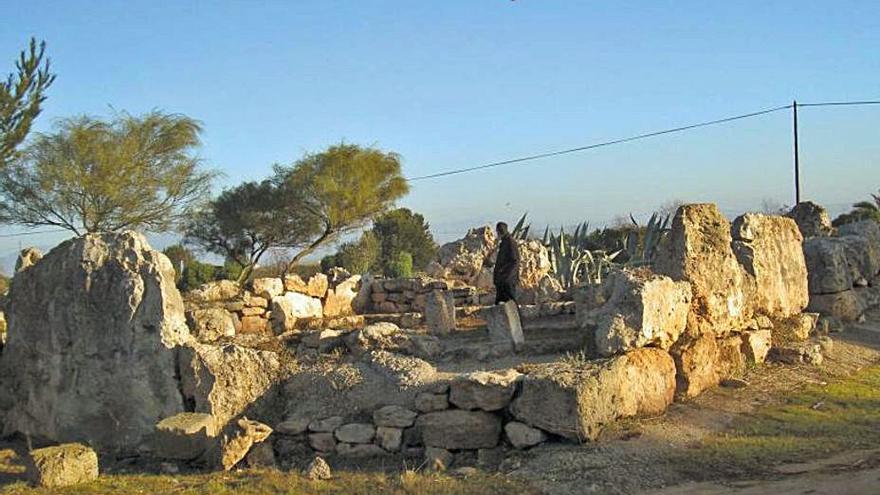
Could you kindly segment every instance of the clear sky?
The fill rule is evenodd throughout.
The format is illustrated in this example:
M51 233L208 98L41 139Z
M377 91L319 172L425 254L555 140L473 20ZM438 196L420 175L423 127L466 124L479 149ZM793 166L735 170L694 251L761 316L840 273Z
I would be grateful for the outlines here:
M32 35L46 40L57 78L37 127L46 131L57 118L81 113L108 115L110 107L138 114L155 108L186 114L203 121L205 163L226 173L217 188L268 176L273 162L288 162L342 140L400 152L408 177L595 142L802 101L880 99L880 3L876 1L663 1L601 2L541 0L329 1L2 1L0 25L0 74L11 70L14 57ZM782 112L736 123L471 174L417 183L402 204L426 214L441 241L460 236L468 225L515 217L528 209L536 224L568 224L587 219L598 225L623 212L648 213L666 200L715 201L728 213L759 208L763 200L792 203L790 114ZM880 107L803 109L800 116L804 196L838 209L880 188ZM26 244L51 244L64 236L0 239L0 257Z

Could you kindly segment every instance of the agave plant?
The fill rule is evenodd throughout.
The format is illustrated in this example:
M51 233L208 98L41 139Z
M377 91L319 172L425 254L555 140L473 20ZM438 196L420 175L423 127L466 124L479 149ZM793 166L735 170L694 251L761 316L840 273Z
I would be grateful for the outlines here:
M661 217L658 213L653 213L643 231L641 227L631 214L630 219L636 228L627 235L624 248L628 255L628 259L627 264L633 266L640 266L652 264L660 244L669 231L669 227L670 216Z
M573 234L566 234L564 227L560 227L558 235L550 231L549 226L545 231L543 239L545 245L548 249L553 274L565 289L584 284L600 284L604 276L613 265L614 260L621 251L610 253L603 250L588 250L588 242L589 224L585 222L577 226Z
M528 212L525 212L522 216L517 223L514 228L511 232L512 237L517 240L527 240L530 229L530 224L526 224Z

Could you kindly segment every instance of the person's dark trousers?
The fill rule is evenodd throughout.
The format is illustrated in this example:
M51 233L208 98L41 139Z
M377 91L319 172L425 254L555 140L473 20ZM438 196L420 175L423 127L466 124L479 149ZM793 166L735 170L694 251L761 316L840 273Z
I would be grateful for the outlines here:
M508 282L499 282L496 286L496 304L503 303L509 301L515 301L515 290L512 284Z

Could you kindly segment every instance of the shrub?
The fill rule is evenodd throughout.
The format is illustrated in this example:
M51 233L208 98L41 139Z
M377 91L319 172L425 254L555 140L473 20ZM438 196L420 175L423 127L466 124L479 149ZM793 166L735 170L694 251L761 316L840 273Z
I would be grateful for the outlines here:
M393 261L388 264L385 274L389 277L396 278L408 278L413 276L413 259L411 253L402 250Z

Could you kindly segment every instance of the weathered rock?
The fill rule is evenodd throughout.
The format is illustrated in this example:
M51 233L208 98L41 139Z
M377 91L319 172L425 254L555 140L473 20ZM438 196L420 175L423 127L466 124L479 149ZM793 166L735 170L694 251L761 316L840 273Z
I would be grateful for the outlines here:
M804 238L819 237L825 237L830 236L833 230L830 218L825 208L813 202L807 201L795 205L790 212L785 215L795 221L801 233Z
M93 481L99 476L98 457L94 450L82 444L70 443L51 447L37 449L30 452L27 459L26 474L30 482L38 486L50 488L58 488Z
M862 220L864 221L853 222L841 225L838 229L839 235L843 237L854 236L865 237L875 244L880 244L880 225L878 222L871 220Z
M416 426L420 431L425 446L449 449L467 449L490 448L497 445L501 430L501 419L496 415L482 411L447 410L420 415L416 421Z
M420 412L433 412L448 409L449 405L448 396L445 394L421 393L415 397L415 408Z
M189 292L188 297L195 301L202 302L212 302L230 300L238 297L242 290L236 282L228 280L220 280L202 284L199 288Z
M517 287L516 297L519 302L527 304L536 304L538 305L558 302L565 296L565 292L560 282L554 276L547 274L537 282L536 286L530 287ZM493 288L491 279L489 279L490 286L486 288Z
M688 314L687 332L694 335L705 333L723 335L738 328L743 328L752 315L752 309L748 304L745 272L736 259L731 246L731 225L714 204L691 204L680 207L674 218L669 236L658 252L654 268L657 273L668 276L674 280L690 282L692 291L691 310Z
M827 294L811 294L809 304L807 310L826 316L832 316L844 321L857 321L866 309L856 294L855 290L847 290L842 292Z
M440 472L445 471L451 467L454 460L454 456L452 453L445 449L433 447L427 447L424 452L425 462L425 468L429 471Z
M397 428L379 426L376 430L376 439L378 444L387 451L391 452L395 452L399 451L402 445L403 429Z
M303 318L320 318L324 316L323 307L320 300L295 292L289 292L271 299L272 321L273 330L278 334L294 329L298 319Z
M763 330L755 330L742 333L742 353L745 359L748 363L757 364L764 362L771 346L772 339L771 330L767 329Z
M91 234L61 243L35 265L17 274L12 280L6 316L8 323L8 339L2 355L2 375L6 378L13 404L5 419L5 433L17 432L54 441L86 441L98 449L132 452L145 442L159 420L184 410L175 375L175 346L192 339L186 326L182 299L174 284L174 271L169 260L160 252L152 250L140 234L127 232L112 234Z
M519 268L519 274L516 286L518 291L534 289L539 286L541 282L550 273L552 266L547 248L539 241L535 240L518 240L517 245L520 257ZM523 302L534 303L537 301L532 300Z
M471 229L464 238L441 246L438 251L438 264L430 274L438 278L447 278L460 280L470 284L475 281L481 272L485 260L490 256L496 245L496 236L494 230L488 226Z
M500 346L508 347L516 351L520 350L525 343L517 304L513 301L507 301L507 302L493 306L483 312L485 316L489 333L489 337L492 344Z
M21 250L15 264L15 273L20 272L34 265L41 260L43 256L41 251L34 247L29 247Z
M350 423L339 427L335 431L335 436L339 442L351 443L355 444L362 443L368 443L372 442L375 436L375 428L372 424L364 423Z
M184 412L164 419L157 424L153 440L153 453L158 457L166 459L191 460L198 458L205 452L209 445L209 439L213 439L217 434L217 426L215 418L209 414Z
M819 315L816 313L803 313L781 320L777 320L774 324L772 332L773 337L772 339L773 345L781 345L785 343L806 341L815 330Z
M807 267L810 294L829 294L841 292L851 289L853 284L852 273L847 263L845 242L838 238L829 238L818 237L808 239L802 244Z
M528 448L544 442L547 438L546 434L537 428L533 428L523 423L515 421L511 421L504 426L505 433L508 439L515 448L520 449Z
M426 294L425 313L425 319L430 333L434 335L447 335L455 329L456 323L454 298L452 292L436 290Z
M701 392L718 384L721 378L716 367L719 355L715 337L709 333L696 337L684 337L670 351L674 359L676 370L676 396L680 398L690 398L700 394Z
M333 288L327 290L323 308L324 316L330 317L345 316L355 314L354 302L357 296L361 277L360 275L355 275L338 284Z
M275 297L282 295L285 291L284 282L279 278L270 277L272 278L255 278L252 283L252 287L253 293L268 300L272 300Z
M595 439L603 426L618 418L661 414L672 401L675 390L675 365L668 352L653 348L641 348L626 354L601 361L585 361L581 363L553 363L537 367L523 378L521 391L509 408L513 416L522 422L545 431L576 440Z
M309 464L304 473L307 478L314 481L327 480L332 479L332 472L330 467L322 457L316 456Z
M180 349L181 392L184 396L194 404L194 411L208 413L215 417L219 426L244 413L260 415L264 409L268 409L279 394L275 389L282 377L283 369L276 353L268 351L262 351L231 344L220 346L204 344L194 344Z
M227 311L220 308L209 308L205 309L197 309L187 312L187 321L192 332L201 342L210 342L215 341L223 337L233 337L235 334L235 326L233 316Z
M865 281L874 279L880 272L880 243L871 237L859 235L847 235L839 238L843 245L847 265L854 284L860 279ZM880 224L870 221L875 226Z
M336 448L336 440L333 433L312 433L308 435L310 447L319 452L325 452L327 453L334 452Z
M354 354L361 354L373 350L379 350L404 354L427 359L435 357L442 351L440 343L436 336L423 335L401 330L397 325L387 322L379 322L368 326L360 330L351 333L347 339L347 343Z
M750 286L750 303L755 313L778 318L785 318L799 313L806 307L808 300L807 270L802 246L803 238L795 222L790 218L749 213L735 219L732 227L733 249L740 264L744 267Z
M310 423L308 427L309 431L314 432L331 432L331 433L344 424L344 419L340 416L333 416L319 420L315 420Z
M377 457L386 455L386 451L378 445L372 444L365 444L359 443L355 444L351 443L337 443L336 451L339 456L351 458L362 458Z
M267 439L273 431L269 426L259 422L242 418L227 427L212 451L208 455L210 466L227 471L244 459L253 446Z
M308 431L310 420L304 417L288 417L282 422L276 425L274 429L275 433L286 435L298 435Z
M742 348L742 339L741 335L730 335L725 337L719 338L717 342L718 356L715 366L719 381L722 379L732 378L740 376L745 369L746 361Z
M373 422L378 426L401 428L412 426L418 413L397 405L389 405L376 410L373 414Z
M275 469L277 465L275 454L271 442L263 442L255 445L250 449L245 458L248 466L252 468L267 469Z
M816 365L821 365L824 360L821 350L821 345L810 342L803 342L801 343L792 343L777 347L775 346L771 349L768 355L768 361L778 362L785 364L800 364L802 363Z
M243 316L240 321L240 325L237 333L240 333L244 335L263 335L267 336L272 334L269 328L269 321L264 317L251 315L249 316Z
M686 282L674 282L668 277L655 275L646 270L618 270L611 273L606 280L602 289L607 295L602 306L591 311L579 311L579 324L594 332L596 349L602 356L609 356L637 348L652 345L668 350L686 328L691 299L690 285Z
M450 384L449 402L462 409L470 410L481 409L487 411L496 411L505 408L513 398L517 383L522 375L513 368L502 372L489 372L483 371L471 373L454 380Z

